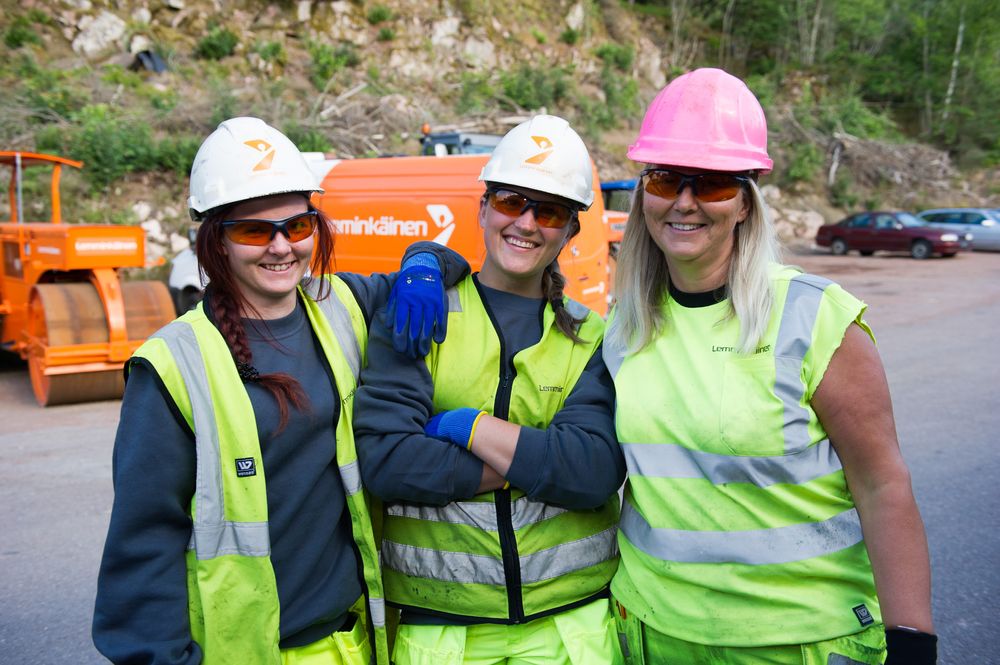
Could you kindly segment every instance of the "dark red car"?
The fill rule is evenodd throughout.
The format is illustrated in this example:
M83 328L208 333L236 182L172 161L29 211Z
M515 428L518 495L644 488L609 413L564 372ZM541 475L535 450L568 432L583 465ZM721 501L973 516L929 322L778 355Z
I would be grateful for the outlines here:
M971 245L971 238L969 234L929 227L922 220L907 212L874 211L855 214L835 224L822 226L818 229L815 241L819 247L830 247L833 254L842 255L852 250L858 250L862 256L868 256L879 250L909 253L913 258L923 259L935 254L954 256L957 252L969 249Z

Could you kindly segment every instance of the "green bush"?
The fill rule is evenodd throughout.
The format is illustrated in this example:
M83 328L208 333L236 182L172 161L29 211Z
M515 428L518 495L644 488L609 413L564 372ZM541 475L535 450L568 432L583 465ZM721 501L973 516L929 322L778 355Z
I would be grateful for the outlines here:
M769 108L773 105L778 93L778 86L772 77L760 75L748 76L746 80L747 87L752 91L759 101L761 105L765 110Z
M870 193L868 197L864 201L862 205L865 210L873 211L883 208L883 204L881 196L877 193Z
M200 58L210 60L220 60L225 57L232 55L238 43L238 38L236 34L224 27L215 27L204 37L198 43L195 50L195 55Z
M561 33L559 37L559 41L570 46L575 45L579 41L580 35L580 31L570 28Z
M529 65L522 65L518 69L501 73L501 87L506 98L518 106L525 109L538 109L542 107L550 107L566 97L570 86L565 70L561 68L536 68Z
M833 184L830 190L830 199L832 203L838 207L849 210L855 208L858 202L858 197L853 190L853 180L849 174L843 169L839 169L837 173Z
M635 79L629 76L625 76L609 67L605 66L602 70L601 77L601 86L605 96L605 105L614 115L614 123L605 127L608 128L618 125L621 120L635 116L641 110L638 95L638 85Z
M596 49L595 54L606 64L622 72L630 72L634 60L635 54L630 46L611 43L604 43Z
M213 104L212 112L210 118L210 124L213 129L222 122L238 115L241 108L241 104L229 86L225 85L223 81L216 81L210 87Z
M791 149L788 162L784 175L785 182L793 183L812 180L823 165L824 159L823 155L814 143L805 141L795 144Z
M819 111L821 127L828 132L844 131L860 138L880 140L890 140L899 139L901 134L895 122L885 113L871 109L854 90L849 89L839 94L828 96L820 106Z
M101 78L104 82L114 86L122 86L127 89L131 90L135 90L139 88L143 85L143 79L138 73L129 70L117 65L107 65L102 68L101 74Z
M495 98L495 92L490 81L489 75L484 73L463 72L460 77L459 88L459 98L456 104L456 110L460 115L468 113L486 110Z
M17 49L26 44L41 44L41 38L35 31L32 26L32 22L28 16L17 16L11 23L4 34L4 42L7 47L11 49Z
M202 141L200 137L187 135L169 137L160 141L156 146L155 162L160 169L170 171L180 176L187 176L190 172L194 159Z
M638 84L630 74L635 55L631 47L610 43L605 43L596 49L595 53L602 61L600 80L605 99L603 104L596 100L587 103L586 122L592 133L598 130L609 129L619 125L622 121L635 115L640 111L638 96Z
M177 107L179 100L178 94L175 89L169 88L161 90L149 85L144 85L138 92L139 96L147 100L150 106L155 110L162 113L168 113Z
M376 4L367 11L367 20L372 26L385 21L391 20L393 17L391 9L384 5L380 4Z
M52 17L44 11L36 8L28 11L27 18L31 23L42 25L52 25L53 21Z
M540 30L536 28L532 28L532 34L534 38L538 44L545 44L547 40L545 33Z
M816 101L813 95L811 83L807 81L802 84L801 93L799 97L794 103L792 107L792 112L795 119L803 128L811 129L817 126L817 106Z
M49 123L56 119L67 119L78 109L88 103L91 91L81 84L77 85L74 80L75 72L53 68L47 69L39 66L31 55L24 55L15 62L13 69L18 81L17 95L31 111L31 121Z
M604 130L614 127L617 123L618 119L608 105L593 97L580 95L575 101L575 105L579 112L578 121L573 124L578 124L583 134L593 137L599 137Z
M860 138L878 140L898 140L901 134L894 120L885 113L870 108L853 88L827 91L819 100L814 94L811 85L807 82L803 86L801 95L793 107L794 116L803 127L816 129L827 134L838 132L844 132Z
M304 127L297 123L292 122L283 127L283 132L302 152L328 152L332 150L332 145L328 138L319 130L312 128Z
M395 31L388 27L381 27L376 37L377 41L383 42L392 41L395 37Z
M138 221L135 214L130 207L126 206L121 208L110 210L106 206L100 205L94 206L83 207L79 214L79 221L84 224L108 224L128 226L137 224Z
M60 130L53 126L36 134L36 142L41 150L59 153L84 162L83 175L91 185L92 193L106 188L112 183L130 172L154 170L158 168L158 152L149 128L145 122L124 117L119 112L105 104L85 105L72 119L74 124L67 130Z
M255 51L264 62L274 62L283 65L286 61L286 56L282 43L275 41L258 43L255 47Z
M366 67L366 78L368 86L368 90L374 95L381 96L392 94L393 90L382 77L382 72L376 64L372 63Z
M311 60L310 80L317 90L324 90L329 80L339 71L345 68L356 66L361 61L352 44L343 44L336 47L320 42L312 42L307 47Z

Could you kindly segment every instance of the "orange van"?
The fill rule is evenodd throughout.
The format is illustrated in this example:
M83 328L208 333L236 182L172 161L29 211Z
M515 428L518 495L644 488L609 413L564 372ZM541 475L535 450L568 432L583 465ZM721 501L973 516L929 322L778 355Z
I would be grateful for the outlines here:
M307 154L311 168L319 177L325 193L317 197L317 205L332 219L336 229L336 270L364 273L395 271L407 246L416 241L427 240L441 243L461 253L477 271L485 255L482 230L478 223L479 202L486 188L477 178L490 155L468 155L373 158L344 160L327 159L315 154ZM609 236L596 168L594 175L595 200L591 208L580 215L581 231L559 255L560 268L567 278L566 294L602 315L607 314L609 297Z

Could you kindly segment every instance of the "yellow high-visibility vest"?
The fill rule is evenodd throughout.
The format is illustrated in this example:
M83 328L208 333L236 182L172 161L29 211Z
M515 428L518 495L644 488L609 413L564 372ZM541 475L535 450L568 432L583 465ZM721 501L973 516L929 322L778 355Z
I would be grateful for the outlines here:
M753 646L815 642L858 632L881 619L872 572L857 513L838 456L809 402L848 327L856 322L870 332L861 318L865 305L830 281L776 265L773 274L775 298L769 327L754 352L744 355L735 350L740 329L727 301L704 307L684 308L671 298L666 303L669 323L658 338L633 355L606 343L604 353L616 385L616 428L629 470L619 534L622 562L611 587L616 599L656 630L676 638L708 645Z
M589 601L605 591L619 560L615 538L619 499L615 493L601 508L587 511L566 509L531 499L516 487L482 494L441 507L403 503L387 503L382 552L386 596L390 604L499 623L520 623ZM470 406L520 425L545 429L563 404L602 340L604 322L597 315L567 298L564 302L577 319L586 317L577 333L585 343L574 343L555 326L551 305L545 305L541 341L515 354L512 367L504 367L502 343L471 276L449 291L448 340L434 346L426 359L434 384L434 412Z
M265 475L252 406L225 340L199 306L154 334L133 355L147 360L159 375L183 417L194 432L197 451L196 491L191 503L193 533L187 556L189 611L193 639L202 647L205 664L280 665L279 640L279 601L271 560ZM342 406L336 428L336 455L351 520L352 533L360 555L377 663L389 665L384 599L378 567L378 555L367 500L361 484L352 426L353 398L367 346L367 331L362 313L347 285L336 276L326 276L332 287L332 296L320 301L313 300L319 280L306 279L300 288L308 319L331 368Z

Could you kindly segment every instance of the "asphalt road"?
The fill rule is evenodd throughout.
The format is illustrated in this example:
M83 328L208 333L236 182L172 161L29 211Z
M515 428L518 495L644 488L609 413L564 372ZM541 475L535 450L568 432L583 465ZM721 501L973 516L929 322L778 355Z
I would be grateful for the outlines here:
M941 641L939 662L943 665L1000 665L1000 513L1000 404L997 378L1000 367L1000 253L978 253L921 261L884 255L868 258L808 254L787 256L785 260L837 281L870 304L867 320L874 327L890 382L900 440L929 535L934 579L934 612ZM24 364L0 354L0 539L0 663L103 663L91 644L89 634L98 565L111 503L111 452L118 414L118 401L40 409L34 403Z

